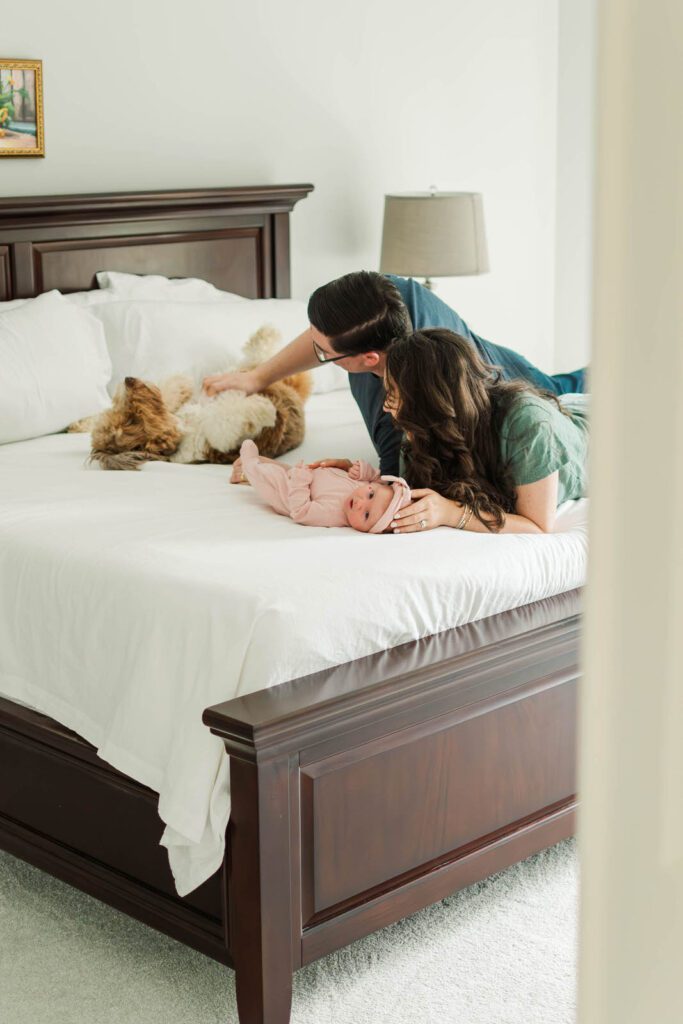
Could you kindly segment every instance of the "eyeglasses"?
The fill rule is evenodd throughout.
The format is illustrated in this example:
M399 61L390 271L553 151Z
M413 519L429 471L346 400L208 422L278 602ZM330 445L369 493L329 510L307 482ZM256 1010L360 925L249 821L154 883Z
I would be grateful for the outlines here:
M335 362L345 358L349 358L349 354L344 354L333 357L329 357L327 353L312 339L313 348L317 359L319 363Z

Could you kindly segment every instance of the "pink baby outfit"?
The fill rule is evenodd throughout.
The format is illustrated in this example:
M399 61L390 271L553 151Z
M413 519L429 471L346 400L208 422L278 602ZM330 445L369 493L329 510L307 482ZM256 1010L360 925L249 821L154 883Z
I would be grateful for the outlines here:
M303 525L332 527L348 526L343 506L346 498L364 481L380 481L380 471L361 460L354 462L348 472L340 469L323 467L311 470L303 461L294 466L280 462L276 463L259 458L257 445L252 440L245 440L241 446L240 453L244 475L260 496L280 514L286 516Z
M276 463L260 457L255 442L248 440L242 443L240 453L243 473L257 492L278 512L303 525L332 527L349 525L344 509L345 499L358 488L360 481L379 482L391 485L394 494L384 513L368 532L381 533L388 528L397 510L410 503L411 497L410 490L405 480L391 476L381 476L378 470L361 460L354 462L348 472L340 469L323 467L312 470L303 461L293 467L283 463Z

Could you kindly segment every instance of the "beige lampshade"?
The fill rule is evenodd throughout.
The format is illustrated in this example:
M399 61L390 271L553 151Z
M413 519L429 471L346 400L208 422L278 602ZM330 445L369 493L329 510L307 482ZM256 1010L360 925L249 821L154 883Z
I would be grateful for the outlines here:
M433 191L386 195L380 267L380 272L415 277L441 277L480 274L489 271L488 255L484 225L482 196L478 193Z

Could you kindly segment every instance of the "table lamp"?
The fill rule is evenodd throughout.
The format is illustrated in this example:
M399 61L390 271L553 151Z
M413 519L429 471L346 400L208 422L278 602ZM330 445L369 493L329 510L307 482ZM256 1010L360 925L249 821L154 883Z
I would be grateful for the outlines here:
M482 196L478 193L458 192L440 192L433 188L428 192L399 193L386 195L380 265L380 272L409 277L425 277L425 287L432 289L431 277L442 277L480 274L489 271L488 255L484 225Z

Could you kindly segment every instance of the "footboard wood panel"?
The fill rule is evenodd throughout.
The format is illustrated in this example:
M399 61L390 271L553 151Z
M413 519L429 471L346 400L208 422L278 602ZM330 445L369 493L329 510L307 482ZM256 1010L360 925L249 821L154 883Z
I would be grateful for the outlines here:
M289 761L289 797L286 810L279 796L269 822L260 817L261 845L272 828L281 835L285 816L291 838L288 892L292 918L279 926L283 949L297 936L291 965L305 964L566 837L573 833L576 802L575 762L579 634L579 592L573 592L206 709L203 720L223 740L234 765L252 766L251 784L268 785L265 765ZM268 861L261 846L260 873L282 870L281 857ZM233 844L231 880L242 876ZM259 792L259 807L272 805L267 790ZM240 771L233 770L233 800L237 799Z
M445 858L440 862L423 866L422 870L392 881L392 887L384 892L364 894L363 901L336 908L335 915L308 926L302 934L302 964L307 964L335 950L432 904L452 894L573 835L576 823L576 800L572 798L560 807L551 808L541 817L518 823L509 830L459 851L453 861Z

